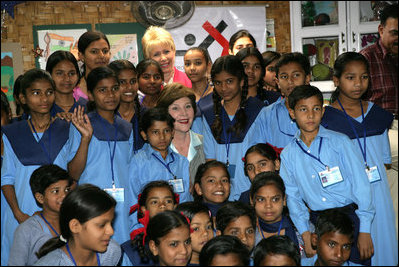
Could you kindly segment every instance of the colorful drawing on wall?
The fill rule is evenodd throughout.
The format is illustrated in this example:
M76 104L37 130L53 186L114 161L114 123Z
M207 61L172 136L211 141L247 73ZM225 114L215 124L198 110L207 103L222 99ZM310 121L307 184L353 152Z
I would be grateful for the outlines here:
M111 62L115 60L121 59L125 59L130 61L135 65L137 65L139 61L138 57L137 34L106 34L107 37L110 43L111 49Z
M13 96L14 77L13 60L13 56L12 52L1 52L1 89L6 95L9 101L14 101Z

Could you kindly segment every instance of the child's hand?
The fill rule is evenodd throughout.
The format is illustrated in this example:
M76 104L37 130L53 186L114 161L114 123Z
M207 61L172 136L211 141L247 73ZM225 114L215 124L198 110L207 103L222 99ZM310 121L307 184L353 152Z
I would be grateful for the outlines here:
M78 108L75 108L71 118L74 125L82 135L82 138L91 139L93 133L93 129L87 114L84 114L84 107L80 106L76 107Z
M61 112L57 113L55 117L58 118L65 120L68 122L70 122L72 117L72 113L68 112Z
M311 241L311 233L308 231L307 231L303 233L302 236L304 242L306 258L307 257L309 258L312 257L316 254L316 250L313 249Z
M359 251L360 255L360 259L362 260L370 258L374 253L373 243L371 237L370 233L367 233L359 232L358 240L357 244Z
M20 224L27 220L30 216L22 212L19 212L19 213L15 215L15 218L18 222Z

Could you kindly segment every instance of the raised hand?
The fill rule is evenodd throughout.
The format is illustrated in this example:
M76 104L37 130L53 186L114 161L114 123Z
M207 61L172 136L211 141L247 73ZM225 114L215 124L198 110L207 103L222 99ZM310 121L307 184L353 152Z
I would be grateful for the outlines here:
M84 138L91 139L93 133L93 129L87 114L84 113L84 107L80 106L77 106L79 107L75 108L71 118L72 122L81 134L83 139Z

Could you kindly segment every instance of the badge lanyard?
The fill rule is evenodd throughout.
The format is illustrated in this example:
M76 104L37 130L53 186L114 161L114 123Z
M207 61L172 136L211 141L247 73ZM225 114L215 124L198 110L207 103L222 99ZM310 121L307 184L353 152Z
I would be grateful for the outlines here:
M279 225L278 232L277 236L278 236L280 235L281 227L282 229L283 217L282 220L281 220ZM262 228L260 226L259 221L259 217L258 219L258 223L259 229L262 235L263 239L265 239L265 236L264 236Z
M76 262L73 256L72 255L71 251L70 251L68 243L66 243L66 247L69 255L75 266L77 266ZM98 266L101 266L99 256L97 252L96 251L96 255Z
M294 137L294 135L286 133L282 131L279 123L279 118L278 111L276 111L277 124L280 132L290 137Z
M171 170L169 165L175 161L175 159L172 152L171 154L170 154L172 158L172 161L167 164L166 164L160 159L155 155L157 154L152 153L153 156L166 168L171 175L172 175L173 179L176 179L176 177Z
M363 151L363 149L360 142L360 139L356 130L349 116L342 105L339 99L337 97L337 100L343 111L352 129L355 134L358 144L362 153L365 165L367 169L370 169L367 163L366 152L366 127L364 124L363 131L364 149ZM362 104L360 99L360 103L362 114L362 119L364 122L364 113Z
M48 129L49 131L49 150L48 152L44 144L44 140L42 144L40 141L40 139L38 134L37 131L36 131L31 119L29 119L29 121L36 137L43 151L46 155L48 159L50 165L52 163L51 158L50 151L51 153L51 128L50 125ZM44 137L44 132L43 135Z
M226 145L226 154L227 160L226 165L229 166L229 152L230 144L231 134L231 130L228 134L228 137L227 135L225 127L223 112L224 112L224 107L223 105L222 114L222 123L223 135L226 142L225 147ZM226 114L227 116L227 111Z
M43 213L40 213L40 215L45 222L54 232L57 236L58 238L59 234L58 233L52 226L45 218L43 215Z
M207 83L207 85L204 91L203 91L201 96L200 97L200 98L196 104L198 105L196 106L198 106L203 97L209 86L209 83Z
M113 163L115 154L117 139L117 127L115 124L115 134L113 151L111 151L111 149L110 138L106 129L104 119L98 114L97 114L100 118L101 124L102 122L103 129L107 136L107 141L109 149L110 161L111 163L112 185L115 190L115 183L114 174Z
M323 139L321 136L318 150L318 157L315 156L309 152L305 150L302 146L298 141L297 139L296 142L298 146L299 146L304 153L311 157L315 159L319 162L326 167L327 170L329 170L329 167L320 160L320 155L322 144Z

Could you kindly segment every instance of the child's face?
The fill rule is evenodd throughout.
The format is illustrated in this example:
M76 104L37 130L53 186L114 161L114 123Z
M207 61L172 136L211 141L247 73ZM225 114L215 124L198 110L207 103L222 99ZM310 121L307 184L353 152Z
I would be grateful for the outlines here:
M249 47L254 47L254 45L249 37L245 36L243 37L242 37L237 40L236 41L233 46L233 49L231 50L229 49L230 56L231 55L236 55L241 49Z
M147 132L141 131L144 140L148 141L153 149L160 152L164 152L167 151L170 144L172 140L174 134L174 130L168 125L166 121L154 121L152 125L148 128Z
M282 219L282 214L284 205L286 205L286 200L281 191L273 184L269 184L261 187L255 194L253 200L251 200L255 207L256 215L269 224L277 222Z
M286 255L280 254L267 254L260 263L259 267L260 266L296 266L296 262L293 259Z
M29 107L31 113L45 114L49 113L52 106L55 100L54 90L53 89L50 82L46 80L36 80L31 86L26 89L26 95L21 94L21 102Z
M324 108L317 96L313 96L308 98L299 100L296 105L294 110L289 109L290 116L295 119L297 124L301 131L301 132L305 132L309 134L317 134L321 120L323 116L324 112Z
M239 255L235 253L229 253L225 254L218 254L214 256L209 266L242 266L244 265Z
M253 86L257 86L258 83L261 78L262 70L261 64L260 63L257 57L253 56L248 56L242 60L243 65L246 73L248 77L248 84L250 87Z
M175 59L175 52L170 45L166 44L162 44L158 45L154 45L150 52L150 53L149 57L158 62L161 66L163 73L171 73L174 71Z
M78 74L74 65L71 61L65 60L64 60L60 62L53 68L51 75L55 83L56 87L56 91L61 93L64 94L71 94L78 81Z
M171 191L168 189L164 187L156 187L151 190L148 195L146 200L145 207L141 207L143 214L147 209L149 212L149 217L151 218L157 214L166 210L173 210L176 206L174 199L174 195L172 195Z
M161 90L161 86L163 82L161 75L159 72L157 67L153 65L149 65L144 72L140 76L138 80L138 86L140 91L147 95L155 95L159 94Z
M194 111L193 106L191 101L188 97L184 97L179 99L178 99L171 104L168 108L168 111L171 116L175 119L174 126L175 131L185 133L187 133L190 129L194 119Z
M133 102L137 94L138 89L136 73L133 70L129 69L125 69L119 72L118 78L120 83L119 89L120 87L121 95L121 102L129 103Z
M103 67L108 65L111 57L110 50L108 43L104 39L100 39L96 41L94 41L88 46L84 52L84 53L79 52L78 55L79 55L79 59L83 61L86 67L86 74L87 74L92 70L98 67Z
M237 77L232 75L225 71L219 72L221 73L216 74L213 80L214 85L215 89L224 101L225 102L230 102L234 100L241 99L241 87L243 86L244 80L240 81Z
M213 167L206 170L201 180L201 185L197 183L195 185L195 189L198 195L202 195L204 202L215 204L219 204L224 202L228 199L230 192L230 182L227 174L224 168L220 167Z
M108 77L110 78L105 78L99 81L95 87L93 93L89 92L89 96L90 100L94 101L96 105L96 109L99 111L114 111L119 104L120 100L120 94L119 85L116 79L112 77Z
M340 91L340 97L348 98L352 100L356 100L360 99L362 95L366 92L369 84L369 75L366 67L363 62L355 61L350 61L346 66L340 78L333 76L334 85L339 87Z
M262 172L279 170L280 166L280 162L277 158L275 161L271 160L257 152L252 152L247 155L245 163L246 167L245 166L248 176L252 182L256 175Z
M227 226L222 234L225 235L235 236L240 239L243 244L244 244L251 252L255 244L255 230L253 226L252 225L250 218L247 216L240 216L235 220L230 222ZM219 230L216 233L221 234Z
M193 233L191 233L191 237L192 247L193 252L199 253L206 242L213 238L213 231L212 224L210 219L209 214L202 212L198 213L192 218L191 223L191 228L193 229Z
M86 248L90 250L102 253L106 251L110 241L111 237L114 233L112 223L114 216L114 208L113 208L99 216L93 218L82 224L78 223L71 229L72 233L73 231L75 243L79 243L81 246ZM76 221L76 219L72 219Z
M185 72L190 80L193 82L197 82L202 80L206 78L207 73L210 71L211 65L210 63L207 64L203 54L200 51L196 50L189 50L184 56L184 68Z
M150 240L149 246L151 251L154 255L159 257L160 266L186 266L190 259L192 251L189 227L182 225L181 226L172 230L166 235L160 238L159 239L159 245L156 245L154 241Z
M285 65L284 65L279 68L279 73L277 79L277 83L281 91L281 93L284 97L288 97L295 87L298 86L302 85L309 84L311 76L310 75L306 75L302 67L299 63L293 62L291 62Z
M66 195L70 192L71 188L69 184L68 185L68 180L61 180L57 182L52 184L45 189L44 194L37 193L36 192L35 197L39 203L43 205L43 209L45 209L50 212L57 213L59 213L60 209L60 207Z
M317 238L317 235L313 233L312 236L312 245L317 247L317 254L319 266L340 266L349 259L351 250L351 241L348 235L345 235L338 232L329 232L322 235L321 238Z
M266 67L265 77L264 75L264 80L267 85L275 87L277 85L276 82L276 75L275 66L277 62L277 60L276 60L272 62Z

